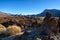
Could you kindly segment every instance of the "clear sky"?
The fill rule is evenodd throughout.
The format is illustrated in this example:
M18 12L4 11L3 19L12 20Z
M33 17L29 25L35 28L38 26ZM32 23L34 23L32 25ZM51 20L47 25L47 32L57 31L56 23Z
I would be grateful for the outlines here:
M41 13L43 10L48 9L60 9L60 0L0 0L0 11L13 14L17 14L28 15Z

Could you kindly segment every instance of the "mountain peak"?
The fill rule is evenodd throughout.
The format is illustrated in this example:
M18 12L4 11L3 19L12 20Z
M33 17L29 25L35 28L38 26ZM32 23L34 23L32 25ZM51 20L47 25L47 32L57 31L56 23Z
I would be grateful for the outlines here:
M56 9L46 9L41 13L34 16L37 17L43 17L47 14L45 13L48 12L54 16L55 17L60 17L60 10Z

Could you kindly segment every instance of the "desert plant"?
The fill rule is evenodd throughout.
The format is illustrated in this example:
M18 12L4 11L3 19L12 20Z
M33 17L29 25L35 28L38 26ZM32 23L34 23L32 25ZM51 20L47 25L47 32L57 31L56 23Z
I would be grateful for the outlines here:
M12 25L12 26L7 27L7 33L11 35L15 35L21 33L21 31L22 31L20 27L16 25Z
M6 32L6 28L2 25L0 23L0 34L5 33Z

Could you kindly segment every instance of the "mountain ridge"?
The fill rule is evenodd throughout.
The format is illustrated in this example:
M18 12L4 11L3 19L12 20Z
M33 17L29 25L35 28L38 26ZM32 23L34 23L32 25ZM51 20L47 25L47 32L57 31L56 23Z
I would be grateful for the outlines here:
M56 9L45 9L44 11L38 14L34 15L15 15L11 14L13 15L6 13L0 11L0 17L4 17L11 16L9 17L14 16L20 16L31 17L45 17L46 13L47 12L51 13L54 17L60 17L60 10Z
M11 16L11 14L5 13L0 11L0 17L6 17Z
M60 10L54 9L45 9L42 13L35 15L38 17L43 17L47 14L45 13L48 12L54 16L55 17L60 17Z

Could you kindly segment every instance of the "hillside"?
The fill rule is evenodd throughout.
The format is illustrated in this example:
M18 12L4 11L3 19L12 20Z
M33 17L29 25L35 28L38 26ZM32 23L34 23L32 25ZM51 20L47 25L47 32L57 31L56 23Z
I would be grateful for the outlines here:
M0 17L4 17L11 16L10 14L6 13L0 11Z

